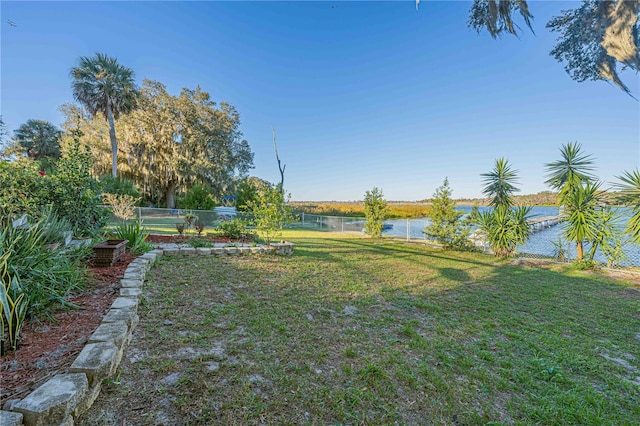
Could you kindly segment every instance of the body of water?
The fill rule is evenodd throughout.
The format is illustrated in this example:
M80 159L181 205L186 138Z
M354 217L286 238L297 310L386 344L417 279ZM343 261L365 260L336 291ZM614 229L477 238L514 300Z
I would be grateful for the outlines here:
M516 249L520 252L547 257L553 257L556 249L553 243L557 243L560 239L564 240L563 235L564 224L559 224L532 234L528 241ZM416 219L398 219L386 220L385 223L393 224L393 228L384 232L384 234L413 239L426 239L423 231L430 222L429 218L418 218ZM628 260L622 262L622 266L640 266L640 246L628 243L623 249ZM531 211L529 217L531 219L558 215L558 207L552 206L534 206ZM563 248L567 257L574 260L576 254L575 243L565 242ZM622 208L621 213L621 219L617 227L624 229L626 223L632 212L630 208ZM608 263L603 253L596 252L596 261L603 263ZM460 206L456 208L466 213L471 213L472 206ZM480 211L491 209L488 207L479 207Z

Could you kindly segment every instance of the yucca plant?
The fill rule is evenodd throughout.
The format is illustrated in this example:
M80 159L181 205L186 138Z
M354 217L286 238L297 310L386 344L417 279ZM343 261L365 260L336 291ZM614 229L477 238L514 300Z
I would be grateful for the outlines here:
M15 313L28 317L49 316L49 310L54 305L67 305L65 299L70 292L86 284L86 269L82 268L80 261L86 256L86 250L65 249L61 250L49 250L46 245L57 239L61 239L60 233L68 232L67 224L61 224L55 214L51 216L44 216L39 220L19 229L7 226L0 233L0 249L4 265L0 271L4 273L3 279L6 302L3 310L5 317L12 312L4 309L16 303L19 294L24 294L22 301L15 306ZM25 311L21 311L23 302Z
M0 277L2 284L0 287L0 349L1 355L4 355L6 349L5 344L5 328L8 332L8 342L10 347L15 350L17 346L21 328L27 313L28 303L24 293L21 288L18 275L12 267L9 262L11 251L3 251L0 255Z
M511 256L514 253L517 246L526 242L530 234L530 230L527 220L527 216L532 207L519 207L511 208L500 206L491 211L481 212L476 219L478 226L486 234L488 243L490 244L496 256L505 257Z
M120 224L116 229L116 234L120 240L128 240L127 247L129 250L135 253L144 252L148 248L148 244L146 242L148 235L145 228L137 221L132 221L132 222Z
M530 234L530 230L527 219L532 207L521 206L513 207L513 194L520 190L514 185L517 181L517 170L512 170L507 160L501 158L496 160L495 167L491 172L482 175L485 186L482 192L491 199L490 203L495 209L481 213L477 212L472 215L479 227L485 234L496 256L507 257L513 254L517 246L526 242Z

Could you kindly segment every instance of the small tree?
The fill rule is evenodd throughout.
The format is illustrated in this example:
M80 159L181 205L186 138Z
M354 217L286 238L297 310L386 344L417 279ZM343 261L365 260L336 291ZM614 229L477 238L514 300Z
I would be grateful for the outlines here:
M364 207L366 220L365 228L365 232L372 237L377 238L381 238L383 227L383 223L385 219L388 208L388 205L386 201L383 197L382 191L375 186L371 191L365 191Z
M446 248L453 249L462 249L471 247L468 239L469 231L469 224L464 222L461 218L464 213L455 209L456 204L451 197L452 191L449 186L448 178L445 178L443 185L437 188L433 196L431 212L431 224L425 228L425 234L429 237L434 239L440 243Z
M285 193L280 191L279 187L270 186L258 193L256 201L249 201L249 206L254 216L254 222L257 230L260 235L265 241L267 245L270 245L272 240L280 236L284 227L293 221L292 209L285 204Z
M87 147L81 147L80 140L82 133L78 131L73 131L73 142L69 145L61 158L57 163L55 173L46 179L49 188L47 204L52 204L55 212L70 221L76 234L83 236L97 232L108 221L108 212L100 206L101 200L102 184L91 176L92 157Z

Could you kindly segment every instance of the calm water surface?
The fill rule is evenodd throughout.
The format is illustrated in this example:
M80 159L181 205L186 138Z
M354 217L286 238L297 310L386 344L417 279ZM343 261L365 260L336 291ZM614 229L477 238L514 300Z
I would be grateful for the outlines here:
M548 257L554 256L555 249L553 242L557 242L561 239L564 225L560 224L532 234L526 243L518 247L519 252ZM393 229L387 230L383 234L403 237L407 237L407 227L409 232L408 237L412 239L425 239L424 229L430 222L428 218L420 218L416 219L395 219L384 221L393 225ZM640 247L629 243L624 249L627 259L621 265L628 266L640 266ZM552 206L534 206L529 214L531 219L558 215L558 207ZM627 220L631 215L631 209L624 207L621 211L621 220L617 227L624 229ZM574 244L564 242L563 247L569 258L575 258L576 252ZM467 213L471 212L472 206L458 206L457 209ZM606 258L598 252L595 259L606 264ZM480 211L488 210L488 207L479 207Z

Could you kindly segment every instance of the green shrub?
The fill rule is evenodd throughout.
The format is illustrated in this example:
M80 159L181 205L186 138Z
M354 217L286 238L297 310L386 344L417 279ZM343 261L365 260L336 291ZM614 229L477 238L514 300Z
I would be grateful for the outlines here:
M102 191L100 183L91 176L92 157L87 148L81 149L79 140L77 136L69 148L58 162L56 173L47 177L48 191L47 204L51 204L58 215L67 218L71 223L77 235L86 236L94 236L107 222L109 214L101 205L100 195Z
M0 295L4 320L3 326L10 327L9 334L10 345L15 348L17 344L20 326L23 318L35 318L43 315L50 316L51 307L69 304L64 300L72 291L86 285L86 271L80 263L86 256L88 249L50 249L46 246L54 242L61 242L61 235L70 230L68 222L63 219L59 219L54 212L22 227L5 226L0 234L0 273L3 284Z
M25 213L31 218L37 220L42 217L43 209L49 207L61 218L66 218L71 224L74 232L78 235L90 236L95 235L108 219L108 213L100 205L101 185L91 176L92 157L87 149L81 149L79 139L75 137L73 142L59 161L57 161L55 172L47 174L38 170L32 161L24 160L13 162L0 160L0 224L6 226Z
M9 225L12 221L25 214L35 218L39 217L41 207L47 205L47 186L45 182L47 177L40 174L32 161L27 160L23 160L12 162L0 160L0 224L4 227Z
M205 247L213 247L213 243L210 241L203 238L194 237L190 237L187 241L187 244L194 248Z
M130 251L136 254L140 254L150 250L152 246L146 242L148 235L145 228L137 221L133 221L128 223L123 223L116 227L115 232L118 238L124 240L128 240L127 247Z
M216 206L216 202L211 193L211 189L207 185L196 184L187 191L184 197L178 200L178 207L183 209L204 210L211 210Z
M222 222L215 228L220 236L229 238L234 239L240 239L244 233L246 235L247 224L242 220L237 218L227 222Z

